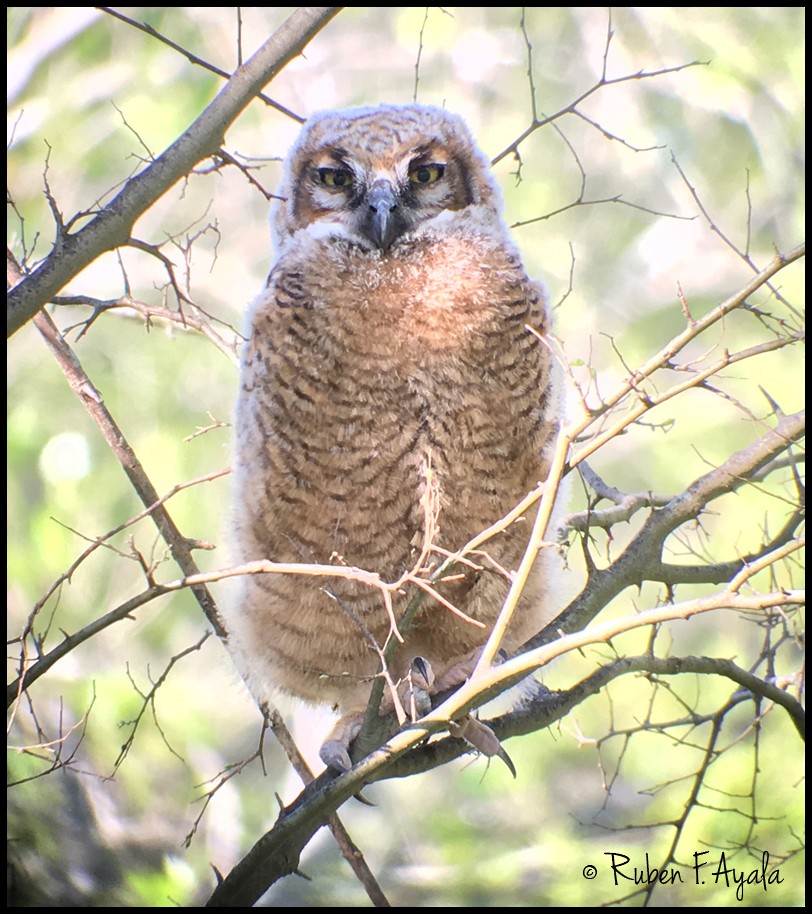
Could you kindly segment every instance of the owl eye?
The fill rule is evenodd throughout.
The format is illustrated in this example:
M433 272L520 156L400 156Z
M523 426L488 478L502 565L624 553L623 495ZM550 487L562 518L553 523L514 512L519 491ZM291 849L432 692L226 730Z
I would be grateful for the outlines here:
M334 168L328 168L326 167L317 169L318 178L322 184L331 188L344 189L351 187L353 183L352 173L346 169Z
M435 182L443 176L445 170L445 166L440 164L429 164L425 165L419 165L411 169L409 173L409 179L411 183L424 186Z

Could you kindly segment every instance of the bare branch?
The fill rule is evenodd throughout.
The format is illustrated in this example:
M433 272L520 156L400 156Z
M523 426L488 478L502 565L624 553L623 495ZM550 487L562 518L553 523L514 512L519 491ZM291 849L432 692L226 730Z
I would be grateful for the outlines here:
M222 145L225 131L262 88L338 13L340 8L298 8L248 62L237 70L215 99L180 138L141 172L129 180L119 194L82 229L65 237L36 269L8 293L7 335L13 334L53 297L71 279L103 253L127 243L136 219L173 185L205 158L216 153Z
M694 61L686 64L654 71L643 71L612 79L607 79L604 75L600 80L570 103L553 114L534 121L514 140L490 161L493 166L510 154L518 155L519 146L537 130L569 113L576 114L578 106L585 100L605 86L636 80L654 78L671 73L675 73L690 67L707 65L707 62Z
M685 522L698 516L712 500L745 484L749 478L802 436L805 430L805 412L780 418L775 428L749 447L732 455L724 464L701 477L667 505L652 514L618 559L607 570L594 570L582 592L556 621L555 630L574 631L583 627L616 595L628 586L637 585L648 579L658 579L662 548L667 536ZM527 646L542 644L555 637L555 632L551 631L531 639Z
M231 74L204 60L160 33L146 22L138 22L109 7L99 7L102 11L143 32L172 48L185 57L193 64L211 72L227 80L231 78ZM264 103L298 122L303 123L305 119L261 92L256 95ZM238 56L238 65L242 66L242 57L241 52Z
M188 576L198 573L197 565L192 557L189 542L178 530L162 503L160 498L122 432L104 404L103 399L82 368L78 360L47 314L43 312L35 316L36 325L64 373L71 387L98 426L144 504L148 508L159 530L169 545L175 559ZM193 590L203 610L219 637L224 637L225 632L214 602L205 587L197 587Z

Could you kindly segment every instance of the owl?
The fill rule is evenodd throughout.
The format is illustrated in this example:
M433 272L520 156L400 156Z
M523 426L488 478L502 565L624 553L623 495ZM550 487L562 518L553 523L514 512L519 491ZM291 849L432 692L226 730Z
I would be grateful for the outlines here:
M426 577L448 555L506 514L545 478L561 413L553 359L543 339L551 324L542 288L528 277L501 216L501 198L488 162L461 118L438 107L380 105L316 114L307 121L287 157L273 223L277 255L266 286L252 306L235 421L234 540L238 559L358 567L395 583L414 571ZM298 574L261 574L241 578L242 593L225 612L231 650L250 688L261 698L280 690L311 703L331 705L342 716L321 757L338 770L349 766L348 747L381 666L381 652L418 588L407 579L387 607L379 589L359 580ZM416 658L447 686L449 670L463 670L487 639L526 546L531 524L519 520L485 544L483 552L434 589L465 617L427 596L402 637L388 672L393 683L403 680ZM550 591L557 572L543 549L508 631L505 650L515 649L550 618Z

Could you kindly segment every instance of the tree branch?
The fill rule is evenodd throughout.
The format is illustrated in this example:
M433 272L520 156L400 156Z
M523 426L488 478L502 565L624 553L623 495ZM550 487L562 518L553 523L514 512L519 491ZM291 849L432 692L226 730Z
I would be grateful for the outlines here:
M654 511L618 559L607 568L593 571L582 591L555 622L541 633L528 641L524 648L540 646L555 638L559 631L576 631L581 629L615 596L628 586L641 584L645 580L656 579L656 569L660 567L662 546L667 536L685 522L698 516L712 500L745 484L752 475L786 449L788 445L802 437L805 431L805 410L796 414L781 417L774 428L749 447L732 455L724 464L701 477L664 507Z
M369 783L388 777L397 767L392 764L429 736L446 729L448 722L519 681L554 658L592 644L605 642L626 631L726 608L761 610L786 604L803 604L803 595L778 593L749 597L725 591L710 597L662 607L601 624L584 631L562 637L557 641L515 658L468 681L444 703L414 724L403 729L385 745L363 759L349 771L336 777L327 771L309 786L292 805L283 810L272 830L262 837L215 890L206 906L250 906L279 878L296 870L300 853L312 835L342 803ZM433 758L438 763L466 751L464 742L444 741L437 745L444 746L449 758ZM560 705L554 702L556 720L569 709L568 697L564 695ZM413 774L411 769L400 774Z
M203 159L217 152L230 125L257 94L341 9L337 7L321 8L298 8L267 42L236 72L211 103L194 122L166 151L130 180L111 202L101 209L87 225L73 234L59 230L53 250L37 268L9 292L7 302L7 336L12 335L83 269L101 255L126 243L136 220L181 178Z

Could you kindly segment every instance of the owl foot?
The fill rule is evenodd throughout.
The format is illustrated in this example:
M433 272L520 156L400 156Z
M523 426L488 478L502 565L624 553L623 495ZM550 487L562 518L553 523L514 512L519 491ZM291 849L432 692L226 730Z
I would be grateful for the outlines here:
M505 763L515 779L517 775L515 767L510 757L490 727L470 715L468 715L461 723L449 722L449 732L453 737L462 738L486 757L498 757Z
M430 663L424 657L417 657L412 661L409 678L412 688L412 694L420 694L430 710L430 695L436 695L461 684L469 679L481 653L481 648L477 648L469 654L447 667L439 677L435 677ZM469 714L465 719L458 723L453 721L449 723L449 732L454 737L463 739L488 758L497 757L504 762L515 778L517 774L514 764L496 736L488 726Z
M331 731L327 739L322 745L319 752L320 757L326 766L340 773L347 771L352 767L352 761L349 754L349 747L360 731L363 723L364 717L363 712L346 715L338 720Z
M421 656L416 656L412 661L407 675L398 688L398 697L402 707L413 721L432 710L430 695L434 678L431 664ZM320 749L320 758L328 767L339 772L347 771L353 766L349 751L350 745L360 732L365 716L363 712L356 712L345 715L338 720ZM381 704L380 714L385 715L394 711L394 701L391 694L385 696Z
M413 722L431 710L431 696L439 694L463 683L470 677L482 648L478 648L445 669L441 676L436 678L431 664L426 658L418 655L411 661L408 673L397 689L401 704ZM326 766L340 773L348 771L353 765L349 752L350 745L360 732L364 721L364 712L355 712L342 717L337 721L320 750L319 755ZM463 739L488 758L495 757L502 759L515 778L517 773L514 764L490 727L469 715L460 722L449 722L449 731L453 737ZM394 703L391 696L385 696L379 712L384 716L393 710Z

